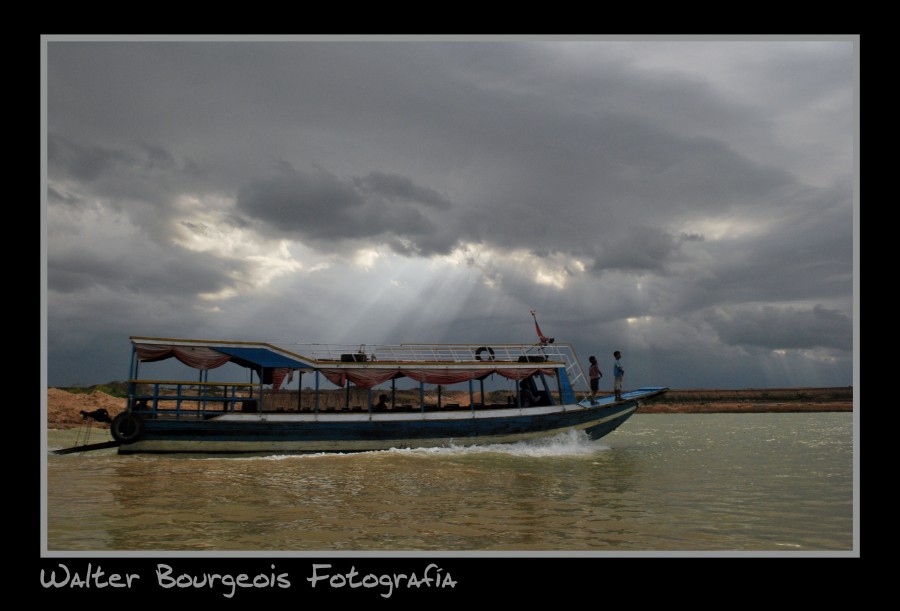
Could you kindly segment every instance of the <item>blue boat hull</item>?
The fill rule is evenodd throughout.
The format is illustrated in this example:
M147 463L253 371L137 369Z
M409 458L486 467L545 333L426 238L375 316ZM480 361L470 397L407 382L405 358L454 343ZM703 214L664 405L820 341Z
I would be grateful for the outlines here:
M640 400L666 391L662 389L642 389L628 394L621 403L607 399L594 406L585 403L559 406L447 412L324 414L296 413L229 414L208 419L145 418L141 424L141 433L137 440L119 447L119 454L156 453L295 453L350 452L422 447L461 446L519 442L572 430L583 430L594 440L611 433L635 413Z

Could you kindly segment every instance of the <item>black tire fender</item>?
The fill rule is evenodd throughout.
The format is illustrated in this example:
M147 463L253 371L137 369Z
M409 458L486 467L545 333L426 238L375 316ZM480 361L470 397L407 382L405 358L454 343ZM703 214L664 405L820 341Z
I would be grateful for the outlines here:
M479 347L475 352L475 358L480 361L484 360L482 357L482 353L486 352L489 354L488 361L494 361L494 352L493 348L489 347Z
M110 426L111 433L114 439L124 444L132 443L140 439L143 434L144 428L144 422L140 417L132 413L124 412L116 416L113 420Z

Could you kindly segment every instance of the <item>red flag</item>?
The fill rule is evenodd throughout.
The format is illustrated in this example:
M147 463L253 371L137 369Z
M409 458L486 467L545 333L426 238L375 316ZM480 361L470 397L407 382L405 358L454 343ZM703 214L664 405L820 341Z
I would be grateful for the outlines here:
M554 343L554 339L543 335L536 319L536 310L530 310L535 322L536 331L540 342L542 344Z

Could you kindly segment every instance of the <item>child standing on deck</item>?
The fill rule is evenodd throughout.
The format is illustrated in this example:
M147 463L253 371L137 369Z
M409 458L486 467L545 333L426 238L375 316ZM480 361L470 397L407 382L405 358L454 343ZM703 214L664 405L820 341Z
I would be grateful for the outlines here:
M590 356L589 361L591 364L589 369L590 389L591 389L590 400L591 405L597 405L596 397L599 387L599 380L602 376L602 372L600 370L595 356Z
M615 359L614 366L614 384L615 400L620 401L622 400L622 387L624 372L620 362L621 354L618 350L613 353Z

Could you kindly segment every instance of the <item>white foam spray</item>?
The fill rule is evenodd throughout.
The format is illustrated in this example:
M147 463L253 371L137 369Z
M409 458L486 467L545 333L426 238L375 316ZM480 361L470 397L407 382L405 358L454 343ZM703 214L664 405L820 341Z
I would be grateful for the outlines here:
M486 454L490 453L526 457L581 456L589 455L611 449L600 441L590 439L584 431L569 430L553 436L538 438L526 441L507 444L492 444L465 446L452 444L444 446L427 448L396 448L363 452L339 453L281 454L261 456L232 456L231 460L287 460L346 457L350 458L371 455L395 454L409 456L457 456ZM203 457L198 460L219 459L223 457Z

